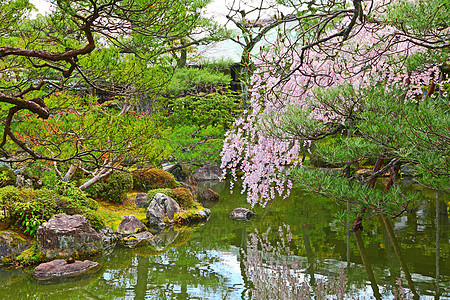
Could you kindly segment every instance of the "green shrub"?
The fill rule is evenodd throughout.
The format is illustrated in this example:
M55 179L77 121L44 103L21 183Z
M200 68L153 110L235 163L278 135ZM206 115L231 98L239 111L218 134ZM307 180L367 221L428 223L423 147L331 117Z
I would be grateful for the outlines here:
M180 185L175 179L173 175L163 170L157 169L139 169L132 172L133 181L134 189L138 191L143 191L145 192L153 189L164 188L175 188Z
M79 213L88 219L92 227L97 231L105 227L105 221L104 217L94 211L91 210L86 208L82 208Z
M47 163L36 161L38 162L33 162L26 165L24 172L24 176L27 178L32 178L34 182L38 181L43 185L35 186L37 188L44 187L50 189L54 189L61 181L59 177L56 173L53 166Z
M194 204L194 199L192 194L188 189L180 187L181 188L178 188L172 189L173 198L177 201L181 208L186 209L192 208Z
M72 182L68 183L60 181L59 181L57 185L56 186L56 191L57 191L59 195L65 196L76 201L79 204L95 211L98 210L98 206L99 208L98 202L93 199L88 197L85 192L81 190Z
M90 208L99 207L95 201L86 197L84 200L74 199L66 196L60 195L54 190L43 189L37 190L15 188L17 187L8 186L0 189L0 208L3 212L1 218L8 223L17 225L23 228L24 232L34 236L37 229L43 222L47 221L54 215L60 213L66 213L70 215L77 214L81 214L90 220L93 227L97 229L104 227L104 221L97 212Z
M184 188L178 188L172 189L166 188L162 188L160 189L156 189L150 190L147 194L147 200L149 203L153 200L154 196L158 193L162 193L172 198L179 204L181 208L185 209L189 209L193 207L194 203L194 199L192 194L188 189Z
M0 166L0 187L3 187L15 184L17 175L14 172L14 171L9 168L5 166Z
M86 189L86 192L92 196L92 197L99 198L106 201L117 202L122 203L126 198L126 192L130 191L133 187L133 178L131 174L127 172L115 171L108 177L103 179Z

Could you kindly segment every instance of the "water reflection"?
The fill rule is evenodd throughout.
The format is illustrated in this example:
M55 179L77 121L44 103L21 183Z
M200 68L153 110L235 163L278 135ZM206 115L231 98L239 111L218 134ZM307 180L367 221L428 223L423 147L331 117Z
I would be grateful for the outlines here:
M204 226L168 229L159 233L153 241L145 246L129 249L118 246L98 259L103 268L91 277L49 284L43 284L33 280L30 269L18 270L0 270L0 298L7 299L135 299L260 299L265 295L290 299L307 299L308 295L315 295L316 299L336 291L343 299L394 299L394 287L418 299L450 299L450 267L449 224L447 211L448 196L423 191L424 199L413 212L399 219L391 220L383 217L365 222L365 232L354 234L348 231L347 225L336 222L334 214L339 207L332 201L294 190L290 199L274 201L265 209L255 208L256 217L248 222L236 222L229 217L229 212L236 207L246 207L245 196L236 192L231 196L225 188L221 193L221 200L212 208L213 216ZM278 249L271 258L267 251L269 245ZM263 240L262 234L272 227ZM283 223L290 226L289 235ZM398 277L404 287L398 288ZM260 243L255 248L255 237ZM281 225L283 236L278 230Z

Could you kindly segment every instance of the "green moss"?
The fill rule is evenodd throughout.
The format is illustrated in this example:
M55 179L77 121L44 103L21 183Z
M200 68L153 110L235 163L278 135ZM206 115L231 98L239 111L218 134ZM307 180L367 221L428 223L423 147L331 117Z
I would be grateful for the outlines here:
M194 204L194 199L192 194L188 189L180 187L181 188L176 188L172 190L173 197L177 202L180 206L180 207L184 209L188 209L193 208Z
M136 216L136 218L142 221L146 221L146 209L137 207L134 205L134 201L130 202L119 203L105 202L101 201L99 204L99 209L97 213L102 216L102 217L105 222L106 226L108 226L115 231L116 231L119 225L122 221L124 215L130 215L132 214Z
M37 244L35 241L27 250L23 251L20 255L15 258L16 259L14 260L22 265L30 265L39 263L44 262L47 260L44 254L38 249Z
M193 208L189 210L183 210L179 213L175 213L174 216L174 222L180 224L187 224L201 222L205 220L201 213L200 215L200 210L205 209L199 203L195 202L195 208Z
M20 243L26 243L27 241L27 240L17 233L11 230L7 230L3 231L0 231L0 236L8 240L9 244L13 247L17 247L19 244Z

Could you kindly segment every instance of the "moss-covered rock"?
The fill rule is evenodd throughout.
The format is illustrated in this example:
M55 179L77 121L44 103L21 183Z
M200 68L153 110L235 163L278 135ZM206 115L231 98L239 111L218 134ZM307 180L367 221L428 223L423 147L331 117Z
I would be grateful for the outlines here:
M188 209L193 208L194 204L194 198L192 194L189 190L185 188L180 187L178 188L172 189L173 198L175 199L182 209Z
M188 189L180 187L172 189L166 188L162 188L151 190L147 193L147 200L150 204L154 197L157 193L161 193L166 195L174 199L179 205L182 209L189 209L194 207L194 198L192 194Z
M15 259L16 262L22 265L32 265L47 261L47 259L43 253L38 249L37 244L36 242L33 242L30 247L17 256Z
M182 224L189 224L193 223L204 222L208 220L211 214L210 210L206 208L203 208L199 203L195 203L195 207L189 210L184 210L180 212L175 214L173 219L175 223Z
M72 258L87 257L98 253L103 250L102 236L94 230L86 218L80 215L76 215L70 216L63 213L54 216L47 222L41 225L37 232L38 247L45 255L49 259L74 257Z
M11 262L19 255L25 250L27 249L30 244L29 241L24 238L15 232L10 230L0 231L0 261L5 264L7 264Z

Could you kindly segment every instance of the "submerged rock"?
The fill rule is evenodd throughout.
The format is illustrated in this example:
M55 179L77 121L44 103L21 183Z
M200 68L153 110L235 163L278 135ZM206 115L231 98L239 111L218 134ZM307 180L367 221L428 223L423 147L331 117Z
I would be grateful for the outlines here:
M217 202L218 201L220 197L218 193L217 193L211 189L206 189L200 193L199 198L200 202L205 203Z
M232 211L232 216L235 220L242 221L250 220L256 214L254 213L248 209L244 208L237 208Z
M37 235L38 247L48 259L53 259L59 257L81 257L95 254L103 250L102 236L93 229L88 221L84 216L78 215L71 216L63 213L54 216L47 222L43 223L37 230Z
M125 216L121 223L120 223L116 232L122 235L128 235L137 233L143 231L147 230L146 226L138 219L133 215L128 215L130 216Z
M80 275L89 272L94 272L99 269L100 266L99 263L87 260L83 261L67 261L63 259L57 259L50 262L40 264L39 266L34 269L33 274L37 279L43 280L62 277L68 277Z
M205 221L208 220L211 215L211 210L207 208L203 208L198 211L198 213Z
M161 193L157 193L152 200L149 205L146 213L147 219L151 225L160 227L165 226L166 222L173 223L173 220L175 213L179 213L181 209L179 205L175 200L170 197L166 195Z

